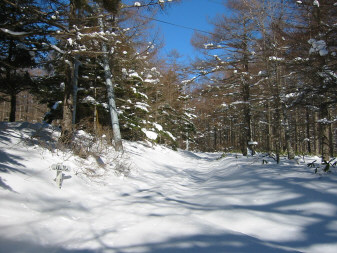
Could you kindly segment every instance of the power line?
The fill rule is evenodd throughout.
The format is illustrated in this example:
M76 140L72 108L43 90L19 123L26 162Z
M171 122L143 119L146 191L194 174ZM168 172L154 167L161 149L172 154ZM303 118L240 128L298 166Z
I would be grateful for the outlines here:
M210 2L221 5L223 6L224 4L220 2L213 0L207 0Z
M182 25L169 22L161 20L154 18L150 18L152 17L145 16L138 14L137 15L143 18L145 18L158 22L162 23L167 24L178 27L185 29L191 30L199 32L206 33L211 35L215 35L215 34L210 32L194 28Z

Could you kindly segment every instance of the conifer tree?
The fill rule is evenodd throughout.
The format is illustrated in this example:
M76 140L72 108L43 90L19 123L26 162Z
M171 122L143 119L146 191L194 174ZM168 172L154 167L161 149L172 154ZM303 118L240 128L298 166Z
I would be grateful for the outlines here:
M194 40L194 45L200 48L208 54L207 63L203 62L198 67L202 76L208 73L224 72L230 69L236 74L232 75L229 82L223 81L229 87L236 86L240 91L237 100L241 102L242 114L242 118L240 148L243 154L247 156L247 148L254 153L252 143L253 143L252 128L251 93L250 89L252 82L252 72L250 68L250 64L253 58L252 49L255 27L249 9L249 4L245 1L228 1L227 5L232 11L231 17L222 16L218 16L214 23L215 28L209 36L205 35L197 34Z
M294 103L308 105L318 108L320 118L318 121L320 128L320 141L322 160L326 162L330 160L332 141L332 137L329 133L332 122L330 118L330 111L337 102L336 94L337 82L336 74L337 68L336 62L337 56L336 46L337 32L334 20L336 19L337 12L334 1L328 0L322 0L318 1L302 1L297 3L298 18L299 22L292 36L293 40L291 41L293 50L292 54L296 56L293 67L296 71L295 80L298 84L299 94Z
M34 1L30 0L24 0L19 3L16 1L2 1L0 4L0 56L1 60L0 65L0 91L10 97L11 110L10 113L9 121L15 121L16 107L16 98L19 93L24 90L30 89L35 85L28 71L35 65L37 47L44 39L41 37L43 25L38 23L38 17L37 15L38 7L34 6Z

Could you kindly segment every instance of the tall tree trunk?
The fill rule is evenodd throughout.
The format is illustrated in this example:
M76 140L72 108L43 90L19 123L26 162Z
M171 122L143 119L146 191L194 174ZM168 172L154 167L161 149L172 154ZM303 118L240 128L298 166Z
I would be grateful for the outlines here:
M286 147L287 151L288 159L293 159L295 158L295 154L292 146L290 130L289 123L288 115L287 114L286 107L284 103L282 103L283 113L283 115L285 127L284 135L285 134Z
M116 151L123 152L123 147L121 135L120 130L119 121L118 117L114 91L114 84L112 76L112 74L109 63L108 52L106 43L102 40L101 45L103 56L103 64L107 90L108 96L109 108L113 133L114 142ZM100 17L98 19L101 32L104 32L104 26L103 19L104 18Z
M187 150L188 152L189 148L189 133L187 130L186 135L186 145L185 150Z
M266 106L267 106L266 110L267 110L267 142L267 151L270 152L273 150L273 143L272 138L273 134L272 127L272 116L270 108L270 102L268 102Z
M280 162L281 146L281 120L280 113L281 113L279 108L276 109L275 118L276 122L275 129L275 144L276 160L278 164Z
M299 142L298 131L299 133L298 126L298 119L297 110L295 110L294 125L294 133L295 137L294 135L295 147L295 152L298 153L299 153Z
M74 60L73 75L72 79L73 93L73 109L72 114L73 112L72 119L72 124L75 125L76 123L77 102L78 84L78 78L79 68L80 64L78 55L76 55Z
M320 106L320 127L321 143L322 161L326 161L326 162L330 160L330 150L329 131L328 116L329 118L328 106L326 103L322 103Z
M29 102L31 102L32 105L34 103L32 102L34 101L29 101L29 97L27 94L25 102L25 108L24 106L25 110L25 115L24 120L27 122L29 119L30 114L29 111L30 111L29 108Z
M244 78L242 86L242 93L244 105L244 109L243 112L244 116L243 130L242 134L243 134L241 142L241 148L243 155L248 155L247 151L247 147L249 149L252 154L253 152L253 146L248 144L251 140L252 142L252 123L251 114L250 93L250 87L249 83L248 78ZM245 64L244 65L245 72L248 73L248 59L247 59Z
M10 110L9 121L11 122L15 122L16 118L16 101L17 99L16 94L17 94L14 88L15 85L12 82L11 66L6 66L6 79L7 85L10 85L11 87L10 102ZM10 63L12 62L13 52L15 45L13 39L10 39L8 51L8 56L7 60L9 64Z
M215 126L214 127L214 151L218 150L217 149L217 130Z
M73 103L73 87L71 83L72 77L72 67L69 65L67 65L65 85L64 95L63 102L63 111L62 128L61 135L59 141L64 144L66 145L70 145L72 143L73 135L72 115Z
M320 153L320 149L319 146L320 148L319 141L320 143L319 137L319 133L317 121L318 121L318 112L315 111L313 117L314 115L313 124L313 128L314 132L313 130L314 140L314 151L313 151L315 155L318 155Z
M207 137L208 135L207 142L207 151L210 152L211 150L211 128L208 120L207 122L207 130L208 132Z
M229 135L229 147L234 147L236 145L235 141L235 137L233 136L235 136L233 124L233 120L234 119L230 118L230 123L229 132L228 137Z
M16 94L11 94L10 103L10 111L9 122L15 122L16 120L16 108L17 98Z
M244 29L243 46L242 50L243 54L242 64L243 70L245 74L242 78L242 96L244 104L244 108L243 112L244 116L243 133L244 135L241 142L241 148L243 155L248 155L247 148L249 149L251 154L253 154L253 146L248 144L252 139L252 124L251 113L250 88L249 65L249 57L250 53L248 49L248 33L247 29L248 20L244 19L243 22Z
M330 123L329 126L329 142L330 152L330 156L332 157L334 156L334 152L333 133L332 123ZM331 116L329 112L329 119L331 119Z
M73 90L74 68L73 59L69 58L68 61L69 63L64 67L66 68L65 73L66 78L65 82L65 86L63 100L63 113L62 124L61 122L62 128L61 135L59 140L62 144L69 145L72 143L73 135L73 125L72 127L73 119L73 104L74 100L73 95L74 95ZM69 11L69 27L72 27L73 24L75 24L76 11L75 0L71 0L69 6L70 10Z
M310 127L310 118L309 107L306 107L306 132L307 146L307 150L310 155L312 152L311 148L311 144Z
M276 66L276 89L275 93L276 99L275 119L276 125L275 133L276 145L276 159L278 164L280 161L281 150L282 144L282 121L281 117L282 113L281 106L280 88L281 84L281 75L280 71L279 66Z

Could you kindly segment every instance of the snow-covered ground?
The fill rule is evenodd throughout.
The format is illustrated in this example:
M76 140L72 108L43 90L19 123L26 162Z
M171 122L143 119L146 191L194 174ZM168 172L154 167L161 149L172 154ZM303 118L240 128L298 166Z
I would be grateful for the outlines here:
M331 174L316 173L305 164L318 158L301 159L299 163L283 160L281 165L268 158L269 163L262 165L262 158L246 158L232 154L218 160L221 154L197 153L182 151L176 152L161 146L150 147L140 143L125 143L126 155L121 158L116 156L110 147L99 146L102 156L82 159L67 152L60 151L50 137L60 134L55 130L25 123L0 123L0 252L27 252L31 253L50 252L79 252L83 253L104 252L182 252L186 253L211 252L316 252L337 253L337 174L335 168ZM62 163L71 169L65 173L62 189L58 188L54 180L56 174L51 165ZM130 175L126 177L113 171L115 164L131 169Z

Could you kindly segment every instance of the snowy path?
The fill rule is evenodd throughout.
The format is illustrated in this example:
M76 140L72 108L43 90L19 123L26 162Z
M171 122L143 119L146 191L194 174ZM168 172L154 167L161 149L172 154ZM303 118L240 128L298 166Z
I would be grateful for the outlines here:
M26 252L30 253L49 252L78 252L82 253L107 252L142 252L146 253L179 252L187 253L212 252L337 252L337 178L336 173L321 176L313 174L304 164L298 165L284 161L281 166L274 164L262 165L258 158L246 158L231 156L218 160L219 154L205 154L182 151L177 152L161 147L150 148L134 143L127 143L127 152L132 162L132 174L127 178L117 177L113 174L93 180L77 175L78 167L82 166L76 158L52 153L35 146L25 146L20 141L23 134L11 129L0 129L0 208L0 252ZM50 170L50 164L65 161L65 156L67 163L72 169L65 181L62 189L58 189L53 181L55 171Z
M151 245L152 248L159 247L158 252L168 247L168 252L296 252L295 248L304 252L336 252L337 246L337 208L336 204L337 188L336 182L330 178L323 178L319 179L308 170L288 164L282 166L268 165L261 166L261 161L254 158L243 158L237 159L233 156L220 160L216 160L219 155L194 154L187 152L167 154L161 151L163 157L156 157L158 165L158 174L163 174L165 178L159 178L154 175L149 177L158 179L155 183L138 197L146 197L153 202L151 206L156 206L160 216L164 217L165 223L155 227L167 235L168 231L172 231L172 236L165 246L162 242ZM178 156L167 160L169 155ZM166 161L165 166L158 161ZM166 172L159 172L162 168Z

